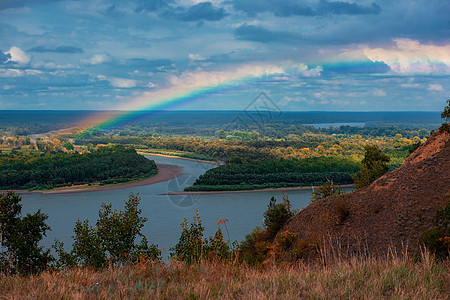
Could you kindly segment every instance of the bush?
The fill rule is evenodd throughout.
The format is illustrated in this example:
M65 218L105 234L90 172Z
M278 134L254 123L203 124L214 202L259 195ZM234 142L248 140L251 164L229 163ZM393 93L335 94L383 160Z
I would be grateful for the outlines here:
M435 222L435 226L427 230L422 234L421 239L429 251L433 252L437 258L443 259L448 257L450 253L450 199L445 206L441 209L436 212Z
M268 204L268 208L264 214L264 228L256 227L250 234L246 236L245 240L240 243L239 248L240 259L245 261L250 264L261 264L269 253L269 251L274 249L272 244L276 235L283 227L290 218L295 215L295 210L291 210L291 205L286 195L283 195L283 202L277 204L276 200L273 196Z
M252 265L259 264L263 262L271 244L266 238L266 231L260 227L256 227L251 233L247 235L244 241L239 244L239 258L244 261Z
M341 223L347 219L347 218L350 214L350 204L348 200L343 197L335 197L337 198L333 200L333 207L340 223Z
M333 184L333 181L329 181L324 184L316 188L317 189L312 192L312 202L316 201L319 199L335 195L342 195L343 193L342 189L340 187Z

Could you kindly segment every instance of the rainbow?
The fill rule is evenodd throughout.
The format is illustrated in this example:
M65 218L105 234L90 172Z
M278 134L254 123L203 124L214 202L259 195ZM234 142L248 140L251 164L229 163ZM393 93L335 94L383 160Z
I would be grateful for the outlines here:
M160 113L171 110L178 109L184 105L247 88L253 84L261 81L271 79L284 73L284 69L278 66L262 67L258 67L253 68L245 67L233 71L225 72L206 73L204 72L192 73L174 82L172 86L164 90L159 90L152 92L147 92L128 103L126 107L127 111L120 113L112 113L98 114L83 122L91 125L86 129L80 133L82 134L95 130L109 130L119 128L123 126L135 123ZM119 110L124 110L122 106ZM194 82L190 82L194 78Z

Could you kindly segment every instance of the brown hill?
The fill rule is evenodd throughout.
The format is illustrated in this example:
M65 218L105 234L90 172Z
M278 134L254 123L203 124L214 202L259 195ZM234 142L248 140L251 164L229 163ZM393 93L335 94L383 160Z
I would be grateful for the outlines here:
M382 176L371 185L338 198L328 197L317 201L309 205L288 221L283 230L287 230L296 233L298 237L308 240L325 241L338 241L350 253L365 251L375 256L384 255L390 250L416 252L420 246L420 237L423 231L434 225L434 218L437 210L443 207L450 198L450 146L444 145L450 141L450 134L439 134L435 133L409 157L405 161L399 168Z

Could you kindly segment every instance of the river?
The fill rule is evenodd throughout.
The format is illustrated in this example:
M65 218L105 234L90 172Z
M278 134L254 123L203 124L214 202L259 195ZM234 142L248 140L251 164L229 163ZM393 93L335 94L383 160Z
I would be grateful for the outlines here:
M160 195L169 192L183 191L184 187L192 184L198 176L214 166L209 164L175 158L145 155L159 163L181 165L184 169L184 173L176 179L151 185L108 191L100 191L81 193L53 194L41 194L35 193L22 195L23 213L34 212L40 209L49 216L47 222L52 228L42 242L43 247L50 247L56 238L64 243L66 249L70 249L73 242L72 238L73 230L76 220L89 218L91 226L97 220L99 208L103 202L112 204L114 209L123 209L125 200L127 200L130 193L139 193L141 200L140 206L142 213L148 220L142 230L143 234L147 237L150 243L156 243L161 248L166 248L163 255L168 256L168 249L176 244L181 232L180 224L185 216L190 222L198 209L202 222L205 227L205 236L213 235L217 229L216 223L221 219L229 219L227 225L231 241L240 241L257 226L263 226L263 214L271 197L275 196L280 202L282 200L281 193L277 191L219 194L173 195ZM296 191L289 191L289 199L293 207L299 209L308 205L311 195L311 190L300 190ZM224 231L225 239L229 238Z

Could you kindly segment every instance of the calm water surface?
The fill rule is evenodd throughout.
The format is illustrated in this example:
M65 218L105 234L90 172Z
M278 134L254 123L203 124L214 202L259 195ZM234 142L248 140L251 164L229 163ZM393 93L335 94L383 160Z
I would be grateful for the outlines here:
M271 197L275 196L280 202L282 198L278 191L223 194L197 195L160 195L169 192L181 191L185 187L192 184L198 176L202 174L213 165L179 159L156 156L147 156L158 163L175 164L185 167L183 175L171 181L145 186L118 190L54 195L28 194L22 195L23 213L34 212L39 209L49 216L47 223L51 226L52 230L48 232L42 243L46 247L50 247L56 238L63 242L68 250L71 246L73 231L76 220L89 218L91 225L98 219L98 212L102 203L112 203L114 209L122 209L130 193L139 193L141 200L140 206L142 213L148 220L142 230L150 242L158 244L160 248L168 249L176 244L181 232L180 224L186 216L191 222L197 208L198 210L207 236L214 234L217 229L216 223L221 219L227 218L229 221L227 225L231 241L243 239L254 227L263 225L263 214ZM294 208L302 208L309 204L311 194L311 190L304 191L289 191L289 198ZM169 250L164 250L166 256Z

